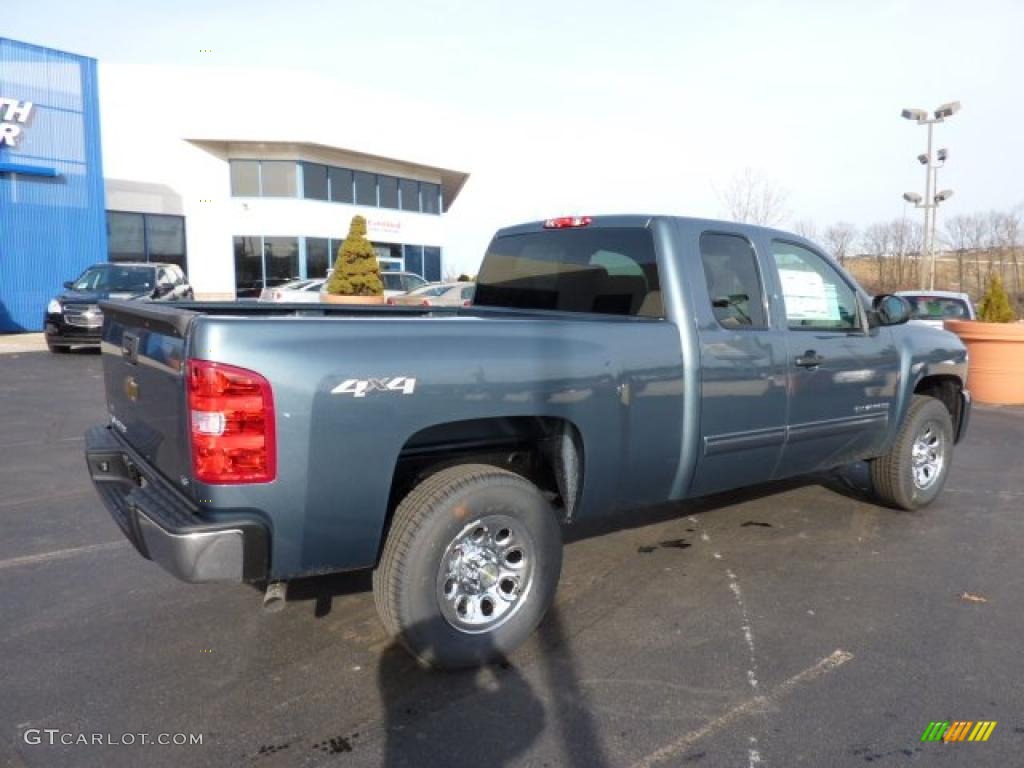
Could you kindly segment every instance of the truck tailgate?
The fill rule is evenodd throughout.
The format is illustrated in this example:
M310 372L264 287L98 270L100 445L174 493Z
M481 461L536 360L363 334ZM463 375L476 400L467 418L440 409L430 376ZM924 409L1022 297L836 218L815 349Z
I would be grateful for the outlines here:
M187 424L185 384L186 338L188 327L195 313L165 305L118 301L102 303L105 319L101 346L107 405L111 422L116 432L172 484L184 491L183 479L188 478L190 463L186 430Z

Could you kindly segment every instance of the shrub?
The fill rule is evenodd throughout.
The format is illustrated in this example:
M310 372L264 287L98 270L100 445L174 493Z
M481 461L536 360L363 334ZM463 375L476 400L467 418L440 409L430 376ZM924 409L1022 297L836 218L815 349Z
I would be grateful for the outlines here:
M1009 298L1003 286L1001 278L998 274L991 274L986 292L979 306L979 319L984 322L999 323L1008 323L1014 320L1015 314L1010 304Z
M364 217L357 215L352 217L349 233L339 248L333 271L327 283L327 292L335 295L358 296L383 296L383 285L380 275L378 260L372 245L366 237L366 221Z

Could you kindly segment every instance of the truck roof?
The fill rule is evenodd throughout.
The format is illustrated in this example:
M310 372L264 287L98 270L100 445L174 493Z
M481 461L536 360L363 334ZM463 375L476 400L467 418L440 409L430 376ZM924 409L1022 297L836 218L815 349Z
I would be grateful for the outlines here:
M647 228L655 220L668 220L684 222L707 228L724 227L779 236L800 241L810 241L792 232L775 228L726 220L697 217L690 217L659 214L604 214L589 216L590 221L586 226L594 228L607 227L631 228ZM497 231L496 236L519 234L544 229L545 222L552 219L544 219L503 227Z

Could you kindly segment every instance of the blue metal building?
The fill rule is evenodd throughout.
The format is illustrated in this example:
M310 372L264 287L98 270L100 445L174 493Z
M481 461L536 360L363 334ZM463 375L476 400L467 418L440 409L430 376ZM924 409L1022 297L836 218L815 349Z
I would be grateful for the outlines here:
M107 260L107 246L96 63L94 59L0 38L0 333L41 329L45 307L66 280L73 279L89 264Z

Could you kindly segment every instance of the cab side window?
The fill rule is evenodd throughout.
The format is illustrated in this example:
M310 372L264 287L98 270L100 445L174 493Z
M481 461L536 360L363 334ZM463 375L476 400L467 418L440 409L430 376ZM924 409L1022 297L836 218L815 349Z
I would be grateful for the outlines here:
M700 239L700 249L705 277L714 317L722 327L732 330L754 330L767 328L767 319L764 306L762 285L757 265L756 254L750 241L739 235L716 233L704 233Z
M832 266L819 255L801 246L781 241L773 241L772 248L782 287L788 328L795 329L850 331L861 329L857 298L853 289Z

